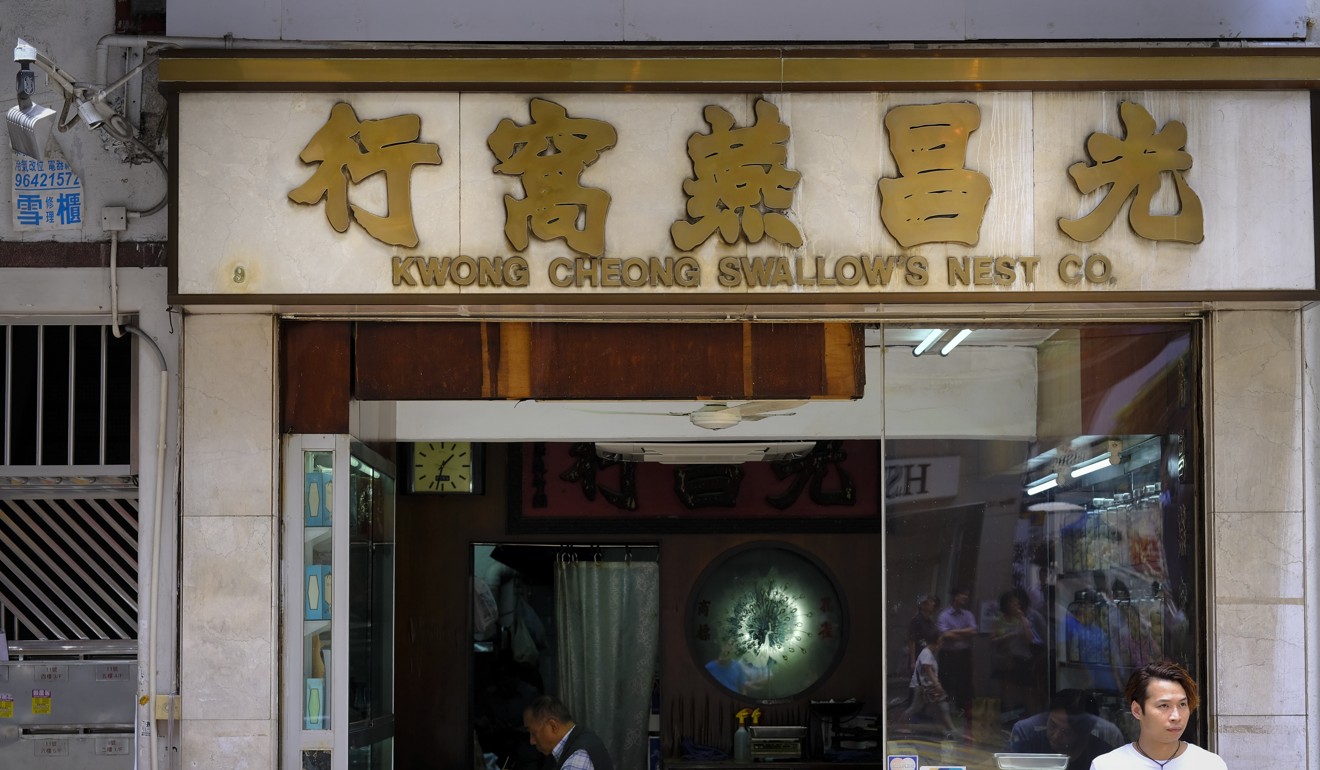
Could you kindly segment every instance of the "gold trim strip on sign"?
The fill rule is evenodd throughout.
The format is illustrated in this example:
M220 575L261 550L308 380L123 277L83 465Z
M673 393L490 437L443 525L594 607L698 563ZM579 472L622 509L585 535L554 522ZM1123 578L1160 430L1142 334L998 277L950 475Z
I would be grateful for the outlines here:
M1320 78L1320 56L1207 55L1201 56L1079 56L1040 57L1014 56L941 57L892 59L788 58L784 59L784 79L786 83L866 83L879 82L920 86L953 82L1015 84L1054 82L1077 84L1123 82L1139 85L1146 83L1180 83L1191 85L1207 82L1280 82L1315 81Z
M1270 48L1172 54L1052 55L950 55L943 51L918 55L862 55L849 57L767 56L616 57L584 56L439 57L428 54L370 57L334 56L310 58L295 56L163 56L160 71L160 82L179 86L221 84L261 86L383 84L443 86L448 83L471 85L613 86L617 87L697 84L794 88L835 84L844 87L876 84L894 87L1027 87L1051 83L1080 85L1123 83L1131 86L1300 87L1320 87L1320 52L1280 54Z
M268 308L285 305L433 308L436 312L465 312L466 307L503 306L533 310L538 306L569 305L632 308L643 306L668 306L742 308L764 306L875 306L984 304L989 305L1017 305L1025 308L1051 304L1128 306L1156 303L1202 304L1207 303L1247 303L1258 309L1261 302L1279 303L1279 309L1291 309L1320 303L1320 289L1264 289L1254 290L1093 291L983 292L878 292L851 294L758 293L642 294L630 296L591 294L542 294L517 295L490 293L438 297L416 294L270 294L250 295L169 293L168 302L177 305L255 306Z
M480 84L565 84L768 83L779 83L783 64L778 58L728 59L681 58L627 59L513 58L361 58L357 59L245 58L196 58L162 59L160 72L161 82L189 83L312 84L356 83L438 84L451 83Z

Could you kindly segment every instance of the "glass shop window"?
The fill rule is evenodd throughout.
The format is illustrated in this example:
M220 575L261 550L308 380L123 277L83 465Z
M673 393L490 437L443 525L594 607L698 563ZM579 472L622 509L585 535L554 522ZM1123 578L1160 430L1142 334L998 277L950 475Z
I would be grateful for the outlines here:
M1199 469L1200 335L1196 324L1098 324L1069 327L975 328L950 348L961 329L888 328L885 337L887 614L888 754L917 754L921 765L997 766L993 754L1066 754L1066 770L1088 770L1091 759L1133 738L1136 730L1121 692L1133 669L1164 658L1182 663L1197 677L1204 693L1202 515ZM1195 715L1187 737L1205 737Z

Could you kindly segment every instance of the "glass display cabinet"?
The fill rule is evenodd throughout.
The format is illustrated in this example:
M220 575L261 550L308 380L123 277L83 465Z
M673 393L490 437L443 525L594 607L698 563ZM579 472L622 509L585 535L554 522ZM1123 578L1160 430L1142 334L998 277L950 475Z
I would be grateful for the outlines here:
M348 436L303 434L286 437L284 501L284 598L285 646L283 767L311 770L388 770L393 767L394 547L395 470L393 464Z
M1167 659L1186 663L1190 658L1193 602L1187 577L1186 554L1196 547L1184 522L1193 498L1182 489L1183 448L1179 435L1137 435L1121 437L1122 460L1104 461L1099 472L1075 483L1069 493L1058 495L1049 505L1050 545L1055 615L1063 621L1055 624L1053 687L1088 690L1104 718L1120 724L1126 707L1121 691L1130 673L1148 663Z

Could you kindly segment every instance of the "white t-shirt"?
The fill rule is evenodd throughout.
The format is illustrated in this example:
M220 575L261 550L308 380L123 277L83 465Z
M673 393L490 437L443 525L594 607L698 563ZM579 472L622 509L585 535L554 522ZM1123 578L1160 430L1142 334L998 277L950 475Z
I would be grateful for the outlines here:
M1096 758L1091 765L1091 770L1160 770L1160 764L1138 752L1131 742ZM1163 770L1227 770L1226 764L1222 758L1195 745L1189 743L1181 755L1165 764Z
M925 675L924 666L930 666L933 670L933 675L937 680L938 676L939 664L937 658L929 648L923 648L919 654L915 663L913 672L911 676L909 686L913 688L922 687L932 684L934 680Z

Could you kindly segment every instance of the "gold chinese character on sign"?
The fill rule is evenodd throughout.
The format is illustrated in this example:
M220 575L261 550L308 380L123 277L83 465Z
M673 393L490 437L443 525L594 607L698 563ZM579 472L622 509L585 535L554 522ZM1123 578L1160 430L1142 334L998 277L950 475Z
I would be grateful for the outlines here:
M768 101L758 100L755 105L756 122L752 126L735 128L733 116L724 108L712 105L705 108L703 115L711 130L709 134L694 133L688 138L687 151L693 165L694 178L683 181L683 190L689 196L686 206L687 218L675 221L671 227L671 236L678 249L689 251L703 243L718 230L725 243L733 244L742 233L753 244L767 235L775 241L796 247L802 246L802 237L796 225L781 212L789 208L800 174L786 167L789 129L780 119L778 108Z
M519 199L505 195L506 222L504 235L515 249L525 250L529 243L529 232L544 241L562 237L573 250L588 256L600 256L604 250L606 216L612 199L605 190L582 186L581 173L617 141L617 131L606 121L583 118L570 118L562 105L535 97L530 103L531 122L523 127L508 118L502 119L488 139L488 147L500 162L494 168L495 172L522 177L525 198Z
M970 134L980 126L980 107L970 103L946 103L942 104L901 106L890 110L884 121L900 177L879 180L881 218L888 231L904 247L936 242L955 242L972 245L979 240L979 230L991 192L990 182L984 174L964 168Z
M351 219L356 219L371 236L390 245L413 247L419 242L412 215L410 194L412 168L417 165L438 165L442 162L437 144L420 142L420 117L412 113L383 119L360 121L349 103L334 104L327 122L311 139L299 156L305 164L321 164L306 182L289 193L289 199L300 204L315 204L324 199L327 219L337 232L346 232ZM385 175L387 213L382 217L349 202L349 183L357 184L378 173Z
M1088 214L1078 219L1060 218L1059 227L1075 240L1085 242L1095 240L1112 225L1124 203L1135 194L1129 209L1129 221L1136 235L1152 240L1200 243L1205 235L1201 200L1184 179L1183 173L1192 167L1192 156L1185 150L1187 135L1185 124L1171 120L1157 133L1155 121L1146 109L1134 102L1121 102L1120 117L1126 131L1126 138L1121 138L1097 132L1088 137L1086 148L1094 164L1079 162L1069 167L1069 174L1084 195L1106 185L1112 185L1098 205ZM1161 185L1161 175L1166 172L1172 175L1181 210L1174 215L1156 215L1151 212L1152 202Z

